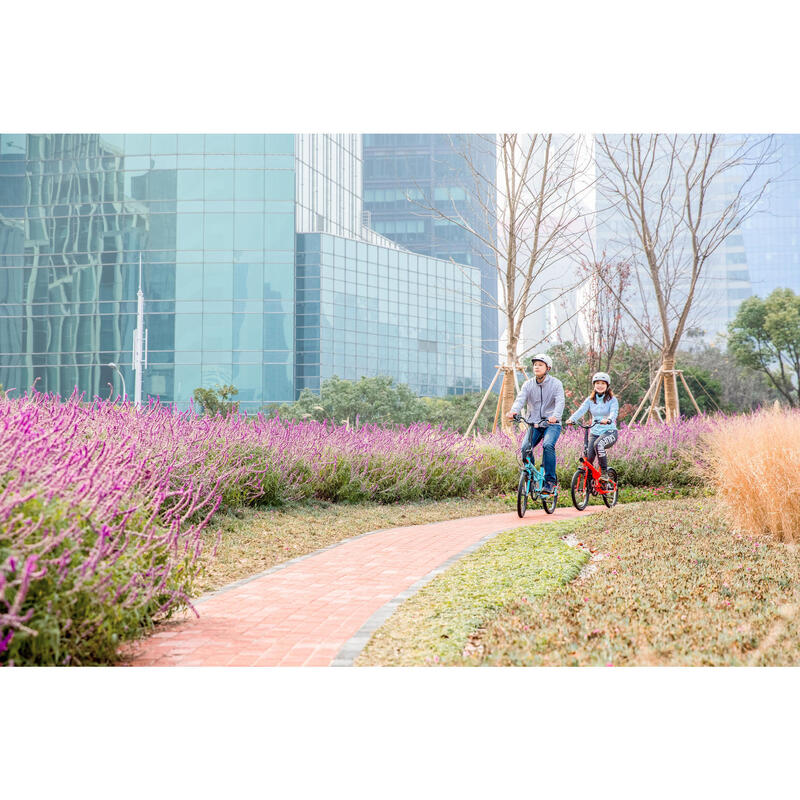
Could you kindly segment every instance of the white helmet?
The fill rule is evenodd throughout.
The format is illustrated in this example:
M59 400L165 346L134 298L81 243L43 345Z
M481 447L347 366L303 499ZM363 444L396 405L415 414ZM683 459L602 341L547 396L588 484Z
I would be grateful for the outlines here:
M535 354L531 359L531 363L537 361L541 361L546 364L548 368L552 369L553 364L552 360L548 355L543 353Z
M592 378L592 384L598 381L605 381L610 387L611 381L610 376L604 372L596 372Z

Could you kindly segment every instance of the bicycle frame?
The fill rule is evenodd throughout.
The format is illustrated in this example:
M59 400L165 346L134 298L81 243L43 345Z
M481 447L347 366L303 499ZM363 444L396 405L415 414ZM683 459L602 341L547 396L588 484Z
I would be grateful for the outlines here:
M528 477L527 488L528 493L539 499L543 496L542 491L544 485L545 473L542 463L538 468L535 463L532 449L531 456L527 463L523 460L521 469L526 472ZM529 428L535 426L519 416L517 420L525 423ZM539 421L545 423L544 428L548 424L546 418ZM557 495L558 491L556 486L555 494Z
M537 498L541 496L541 491L543 487L545 474L543 467L537 467L532 459L528 459L527 463L523 462L522 470L525 471L528 477L527 488L528 493L536 496Z
M592 464L588 459L588 441L589 431L592 426L584 426L579 423L575 423L584 430L584 444L583 453L579 460L579 469L583 470L592 476L591 488L595 492L602 495L611 492L616 488L614 484L610 484L607 489L600 481L601 471Z

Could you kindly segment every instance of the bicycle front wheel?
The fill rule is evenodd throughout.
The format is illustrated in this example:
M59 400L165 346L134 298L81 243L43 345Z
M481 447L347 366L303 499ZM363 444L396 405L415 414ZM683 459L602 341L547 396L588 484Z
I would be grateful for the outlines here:
M553 514L557 505L557 486L551 495L542 495L541 500L542 506L547 514Z
M574 473L571 483L571 494L573 505L578 510L584 510L588 505L590 494L588 477L585 470L579 469Z
M617 473L614 468L608 468L608 476L614 487L613 491L607 491L602 494L603 501L607 507L611 508L617 503L618 499L619 490Z
M524 517L527 508L528 488L528 476L523 472L520 476L517 498L517 513L520 518Z

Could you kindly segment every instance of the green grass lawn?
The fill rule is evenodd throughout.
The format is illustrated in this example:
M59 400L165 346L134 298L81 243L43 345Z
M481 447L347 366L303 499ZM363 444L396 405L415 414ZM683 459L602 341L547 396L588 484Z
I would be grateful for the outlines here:
M447 572L426 587L424 614L419 607L420 595L404 604L368 646L363 663L431 663L438 655L438 663L457 665L800 665L800 556L797 547L735 533L715 514L713 498L686 498L668 502L619 506L601 517L588 517L575 528L581 541L594 551L595 572L585 579L550 588L547 593L537 596L521 590L498 610L488 603L483 620L466 607L461 631L473 625L464 648L443 648L434 641L440 615L451 614L460 589ZM478 576L495 557L486 547L473 554L471 562L451 569L472 569ZM388 635L394 638L394 651L378 646Z
M512 602L544 595L576 577L588 557L584 551L568 546L558 537L576 528L574 520L523 527L501 534L433 580L407 601L401 608L372 638L355 664L408 666L429 663L446 663L459 659L471 636L486 620Z

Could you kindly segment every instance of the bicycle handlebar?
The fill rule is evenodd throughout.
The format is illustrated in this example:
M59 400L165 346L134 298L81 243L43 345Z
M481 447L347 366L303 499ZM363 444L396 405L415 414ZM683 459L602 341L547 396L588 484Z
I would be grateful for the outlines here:
M515 414L512 419L517 422L522 422L531 427L538 425L541 427L543 422L545 427L550 424L548 418L541 418L538 423L536 422L530 422L520 415L519 414Z

